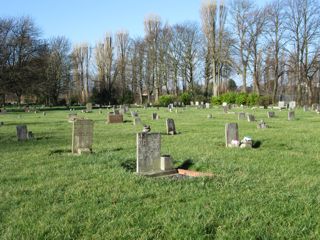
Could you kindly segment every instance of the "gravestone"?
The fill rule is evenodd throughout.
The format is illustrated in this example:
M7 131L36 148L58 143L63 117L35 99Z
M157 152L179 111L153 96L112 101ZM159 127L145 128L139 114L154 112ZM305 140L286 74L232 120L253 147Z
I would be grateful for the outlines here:
M284 101L279 101L278 103L278 107L281 111L281 109L285 109L286 108L285 103Z
M248 114L247 117L248 122L254 122L255 120L255 116L251 114Z
M225 126L225 133L226 147L238 147L239 145L238 125L237 123L227 123Z
M43 112L43 116L46 116L46 112Z
M238 112L238 120L242 120L246 119L246 116L244 112L240 112L239 114Z
M275 112L267 112L267 114L268 118L272 118L275 117Z
M86 113L91 113L92 111L92 103L87 103L86 106Z
M309 111L309 107L306 105L304 105L303 110L305 112Z
M228 113L229 108L227 107L229 106L223 106L223 111L224 113Z
M293 111L289 111L288 114L288 120L290 121L295 119L295 112Z
M316 111L318 107L318 104L314 104L316 103L312 104L312 106L311 106L313 111Z
M73 122L72 135L72 153L75 154L90 153L92 152L93 136L93 120L83 119L77 119Z
M160 162L160 170L163 171L168 171L173 169L173 167L172 160L170 155L163 155L162 157L161 155Z
M210 109L211 107L210 103L206 103L205 105L206 109Z
M268 125L262 120L258 123L257 128L263 129L268 128Z
M227 102L223 102L222 105L223 106L228 106L228 103Z
M142 123L140 118L139 117L135 117L133 123L133 125L137 126L135 125L141 125Z
M208 119L212 119L213 117L213 115L212 114L208 114L207 117Z
M194 102L192 101L190 101L190 105L193 106L194 106Z
M136 172L139 173L147 173L161 171L160 155L161 147L161 137L160 133L137 133L136 143L137 145L137 153Z
M8 112L3 108L0 109L0 114L6 114Z
M166 125L167 133L168 135L172 135L176 134L175 124L173 119L168 118L166 121Z
M138 117L138 113L134 111L131 111L131 116L134 117Z
M294 101L290 101L289 104L289 108L293 110L294 109L296 108L296 102Z
M107 122L110 124L117 123L123 123L123 116L124 115L120 114L109 113L108 116Z
M28 140L28 135L27 126L25 125L17 125L16 128L18 141L23 141Z
M71 113L69 114L68 115L68 122L73 123L77 118L77 114L75 113Z
M195 104L197 106L199 106L199 101L196 101Z
M152 120L158 120L158 114L156 113L152 113Z

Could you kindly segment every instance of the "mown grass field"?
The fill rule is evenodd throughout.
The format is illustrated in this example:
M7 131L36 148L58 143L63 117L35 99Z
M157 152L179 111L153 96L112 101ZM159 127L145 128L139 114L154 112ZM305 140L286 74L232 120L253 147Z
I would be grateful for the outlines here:
M162 133L162 154L171 154L177 167L187 160L192 161L191 169L214 173L215 177L178 180L162 178L145 178L135 174L136 134L142 127L132 125L132 119L129 112L125 117L126 123L109 125L105 123L107 109L101 114L96 110L90 114L77 113L95 121L93 155L70 156L71 142L71 124L67 122L68 111L49 111L46 115L30 113L10 113L0 116L5 125L0 127L0 239L320 239L320 116L313 112L296 111L296 120L288 122L287 111L276 111L276 118L267 119L266 110L259 109L254 113L257 120L264 119L270 127L269 129L257 129L256 124L237 119L236 114L223 114L221 109L188 109L177 114L164 109L138 109L143 122L151 125L152 131ZM240 137L249 136L262 143L257 149L225 149L224 126L226 122L238 122ZM15 128L16 124L27 124L28 130L34 133L36 140L25 142L17 142ZM180 134L173 136L165 135L165 117L172 117ZM151 121L151 112L158 112L161 120ZM206 119L209 113L213 113L213 119Z

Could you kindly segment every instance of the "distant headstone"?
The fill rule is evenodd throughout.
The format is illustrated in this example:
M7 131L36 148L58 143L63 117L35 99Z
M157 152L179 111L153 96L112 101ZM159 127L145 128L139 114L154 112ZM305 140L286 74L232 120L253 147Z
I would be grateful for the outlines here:
M309 111L309 107L306 105L303 106L303 111L305 112Z
M165 171L172 170L173 168L172 160L170 155L163 155L162 157L161 155L160 162L160 169L161 171Z
M293 111L289 111L288 114L288 120L290 121L295 119L295 112Z
M176 134L176 130L174 120L169 118L166 120L166 125L167 133L168 135L172 135Z
M24 141L28 140L28 135L27 126L25 125L18 125L16 126L17 134L18 141Z
M247 117L248 122L254 122L255 120L255 116L251 114L248 114Z
M284 101L279 101L278 104L278 108L281 109L285 109L286 108L285 103Z
M118 123L123 123L123 116L124 115L120 114L109 113L108 116L108 122L109 124Z
M43 116L46 116L47 115L46 112L43 112Z
M238 125L237 123L227 123L225 126L225 133L226 147L238 147L239 145Z
M194 102L192 101L190 101L190 105L193 106L194 106Z
M6 114L8 112L3 108L0 109L0 114Z
M246 116L244 112L240 112L239 114L238 112L238 120L242 120L246 119Z
M75 154L90 153L92 152L93 136L93 124L94 124L92 120L84 119L77 119L73 122L72 137L72 153Z
M291 109L295 109L296 107L296 102L294 101L290 101L289 104L289 108Z
M68 122L73 123L77 118L77 114L75 113L71 113L69 114L68 115Z
M161 137L160 133L137 133L137 159L136 168L137 166L136 172L139 173L147 173L161 171L160 155L161 147Z
M131 111L131 116L134 117L138 117L138 113L134 111Z
M87 113L91 113L92 111L92 103L87 103L86 106L86 111Z
M213 118L212 114L208 114L207 117L208 119L212 119Z
M196 101L195 104L197 106L199 106L199 101Z
M141 125L142 123L140 118L139 117L135 117L133 123L133 125L137 126L135 125Z
M229 106L223 106L223 111L224 113L228 113L229 108L227 107Z
M272 111L271 113L270 111L268 112L267 113L268 118L272 118L275 117L275 112Z
M319 105L320 104L313 103L315 104L311 104L313 105L311 106L313 111L316 111Z
M210 103L206 103L205 105L206 109L210 109L211 107Z
M158 114L156 113L152 113L152 120L158 120Z
M257 128L263 129L266 128L268 128L268 125L262 120L258 123Z
M169 104L168 107L168 109L169 111L173 109L174 107L174 105L173 104Z

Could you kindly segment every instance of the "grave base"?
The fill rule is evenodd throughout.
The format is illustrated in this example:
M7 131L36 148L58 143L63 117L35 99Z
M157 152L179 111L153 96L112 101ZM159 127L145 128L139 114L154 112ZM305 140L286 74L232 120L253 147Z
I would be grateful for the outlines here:
M187 177L211 177L215 176L211 173L206 173L194 171L182 169L172 169L172 170L156 172L144 173L137 173L140 175L148 177Z

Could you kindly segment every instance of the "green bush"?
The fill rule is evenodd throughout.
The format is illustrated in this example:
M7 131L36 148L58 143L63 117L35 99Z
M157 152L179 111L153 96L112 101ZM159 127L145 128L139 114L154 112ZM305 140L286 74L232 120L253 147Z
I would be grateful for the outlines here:
M254 93L250 94L249 94L247 98L247 104L248 106L252 106L259 105L259 95L258 95Z
M160 96L159 99L159 105L162 106L167 107L169 104L174 102L174 96L170 95L162 95L164 96Z
M212 96L211 101L212 104L215 105L221 105L222 103L221 98L218 96Z
M206 97L202 95L199 95L195 96L194 100L200 102L205 102L206 101Z
M260 96L259 101L259 105L263 106L267 106L271 104L272 102L272 97L269 95L265 95L267 96Z
M226 93L221 95L221 102L225 102L231 104L232 104L236 103L237 93L233 92L228 92Z
M192 94L187 92L183 93L179 96L180 101L186 105L189 105L191 100L192 100Z
M241 104L246 105L247 103L248 94L246 93L238 93L236 99L236 104L241 105Z

